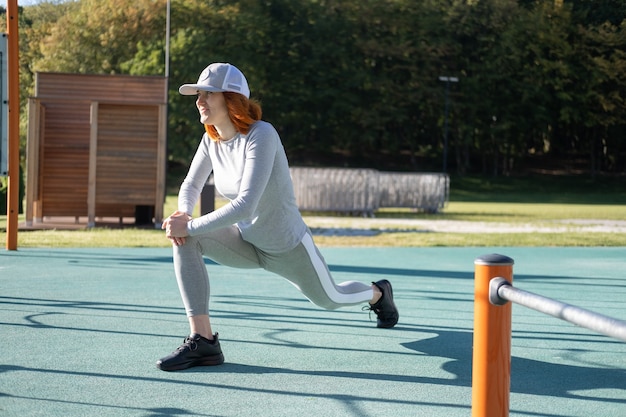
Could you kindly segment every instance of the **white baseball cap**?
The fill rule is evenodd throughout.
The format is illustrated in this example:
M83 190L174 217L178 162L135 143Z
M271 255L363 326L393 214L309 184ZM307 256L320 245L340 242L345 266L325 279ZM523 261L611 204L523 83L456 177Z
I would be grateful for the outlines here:
M233 92L241 94L249 99L250 93L247 81L243 74L239 69L232 65L227 63L213 63L206 67L200 75L196 84L185 84L179 87L179 93L183 95L196 95L199 91L222 92Z

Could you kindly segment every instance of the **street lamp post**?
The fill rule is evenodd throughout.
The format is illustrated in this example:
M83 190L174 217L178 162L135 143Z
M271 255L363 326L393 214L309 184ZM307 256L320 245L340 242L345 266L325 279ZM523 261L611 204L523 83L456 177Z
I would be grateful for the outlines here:
M164 74L166 78L170 78L169 77L170 68L169 70L170 62L170 49L171 15L171 0L167 0L166 7L166 31L165 38L166 36L165 43L165 63ZM167 91L167 86L166 89Z
M439 80L446 83L445 98L444 121L444 135L443 158L443 172L446 173L447 171L447 166L448 140L448 124L449 102L449 95L450 83L455 83L459 81L458 77L443 76L439 76Z

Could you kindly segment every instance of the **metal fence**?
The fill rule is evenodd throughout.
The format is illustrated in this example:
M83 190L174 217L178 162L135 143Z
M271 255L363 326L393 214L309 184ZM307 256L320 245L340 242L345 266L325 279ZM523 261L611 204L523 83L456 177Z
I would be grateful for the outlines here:
M311 168L290 168L291 174L298 206L301 210L360 213L371 216L379 206L378 192L379 188L377 171L370 169Z
M381 172L371 169L313 168L291 167L291 172L297 203L301 210L339 212L372 216L375 211L382 207L407 207L432 212L440 211L447 203L449 192L449 178L446 174L432 173L405 173Z
M449 194L449 175L441 173L411 173L389 172L379 172L379 179L380 207L405 207L419 209L429 212L437 212L444 208L448 200Z

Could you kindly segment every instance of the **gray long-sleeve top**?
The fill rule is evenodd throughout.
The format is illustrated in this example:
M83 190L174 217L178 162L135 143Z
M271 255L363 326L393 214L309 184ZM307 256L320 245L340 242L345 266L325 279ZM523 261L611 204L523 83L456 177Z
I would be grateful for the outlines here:
M190 221L187 228L189 235L193 236L236 224L243 238L261 250L272 253L279 253L293 249L301 240L306 231L306 226L299 212L295 198L287 158L278 133L270 123L259 121L253 124L247 135L239 134L230 140L217 142L204 135L181 187L178 198L178 209L191 215L194 207L209 176L213 171L216 190L230 201L224 206L210 213Z

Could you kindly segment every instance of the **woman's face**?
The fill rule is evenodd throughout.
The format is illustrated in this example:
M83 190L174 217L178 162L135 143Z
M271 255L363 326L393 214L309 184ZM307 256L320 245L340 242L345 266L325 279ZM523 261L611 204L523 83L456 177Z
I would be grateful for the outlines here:
M200 122L203 124L218 126L222 125L226 123L230 123L230 121L226 104L223 93L210 92L206 91L199 91L197 95L196 105L200 115Z

